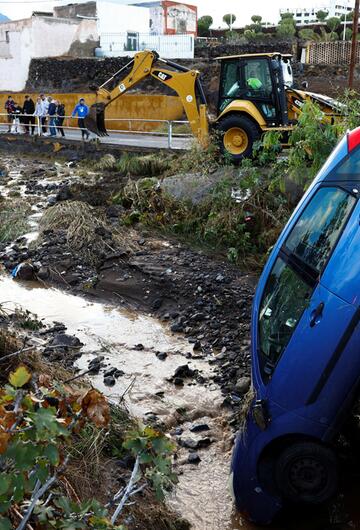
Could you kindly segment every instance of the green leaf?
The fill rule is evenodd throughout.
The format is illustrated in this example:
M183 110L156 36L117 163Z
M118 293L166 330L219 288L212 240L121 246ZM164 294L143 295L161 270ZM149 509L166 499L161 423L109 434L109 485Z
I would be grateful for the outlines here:
M43 462L38 462L37 467L37 468L34 474L39 481L43 484L44 484L49 476L49 470L45 462L41 461Z
M23 500L24 498L24 491L26 482L25 479L24 475L20 474L13 479L13 500L17 503Z
M49 441L49 434L53 436L67 436L70 434L58 421L56 417L56 409L52 407L46 408L41 408L36 412L29 413L29 416L34 424L36 428L37 432L37 439L40 440Z
M11 372L8 379L10 383L13 387L20 388L24 386L25 384L29 382L32 376L31 374L25 366L20 366L13 372Z
M140 458L140 463L143 464L148 464L152 462L153 460L153 458L151 454L149 453L143 453Z
M10 509L11 505L11 501L7 501L7 500L3 498L4 499L0 500L0 513L5 513Z
M54 466L58 466L60 460L58 448L53 444L48 444L50 445L47 445L44 451L44 456L48 458L49 462Z
M63 496L56 499L54 500L54 504L59 508L64 511L66 515L70 515L71 511L71 505L69 499Z
M12 530L12 525L9 519L4 517L0 517L0 530Z
M11 477L3 473L1 474L0 475L0 495L4 495L8 490L10 488L11 482Z

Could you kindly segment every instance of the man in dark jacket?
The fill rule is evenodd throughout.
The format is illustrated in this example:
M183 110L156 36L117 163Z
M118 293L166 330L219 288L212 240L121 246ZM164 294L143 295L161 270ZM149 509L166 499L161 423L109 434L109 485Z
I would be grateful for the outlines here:
M65 137L64 127L63 126L65 115L65 106L59 100L58 104L57 109L56 115L57 114L56 124L58 132L60 133L62 137Z
M35 128L35 119L34 114L35 110L35 106L34 102L30 96L26 95L25 98L23 106L23 112L25 116L23 118L23 122L25 129L25 134L29 134L30 128L31 130L31 134L34 134Z
M57 101L53 99L52 99L49 105L48 110L49 122L50 136L54 137L57 135L56 126L56 119L57 105Z
M9 132L11 132L11 125L13 121L14 107L14 101L12 97L13 96L8 96L8 98L5 104L5 109L7 113L8 131Z

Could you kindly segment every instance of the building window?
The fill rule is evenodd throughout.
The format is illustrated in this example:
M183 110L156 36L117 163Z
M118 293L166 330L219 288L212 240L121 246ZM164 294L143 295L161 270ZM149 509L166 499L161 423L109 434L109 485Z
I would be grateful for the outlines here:
M9 31L5 31L5 39L6 43L9 43L10 41L10 33Z

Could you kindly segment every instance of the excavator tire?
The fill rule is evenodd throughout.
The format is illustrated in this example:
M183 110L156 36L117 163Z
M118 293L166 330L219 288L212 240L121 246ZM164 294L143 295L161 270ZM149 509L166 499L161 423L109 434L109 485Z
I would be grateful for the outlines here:
M243 159L251 156L252 154L254 142L260 138L260 130L253 121L245 116L237 116L233 114L223 118L219 123L218 128L221 134L221 151L224 155L229 157L234 163L238 163Z

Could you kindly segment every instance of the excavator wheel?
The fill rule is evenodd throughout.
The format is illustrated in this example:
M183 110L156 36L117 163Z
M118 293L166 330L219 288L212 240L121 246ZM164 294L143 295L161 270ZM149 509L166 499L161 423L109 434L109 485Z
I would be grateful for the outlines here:
M218 127L221 134L221 150L224 155L230 157L234 163L239 163L244 158L250 157L252 154L254 142L260 138L260 131L254 122L245 116L228 115L221 120Z

